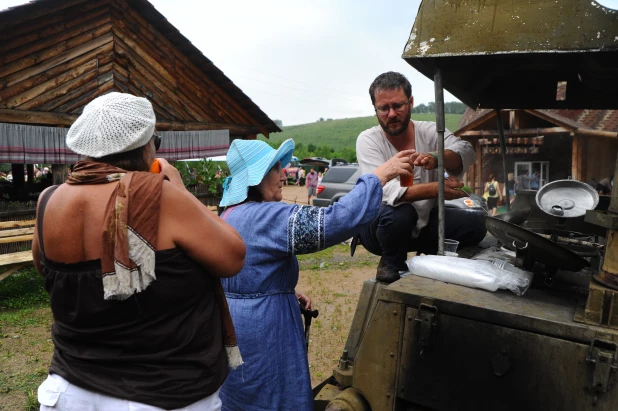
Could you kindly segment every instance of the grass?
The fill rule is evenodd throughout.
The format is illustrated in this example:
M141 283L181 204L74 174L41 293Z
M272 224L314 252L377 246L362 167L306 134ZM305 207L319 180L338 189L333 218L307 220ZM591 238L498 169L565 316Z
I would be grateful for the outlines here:
M37 387L46 378L53 348L49 332L52 318L49 306L49 297L43 286L43 279L32 266L10 276L0 283L0 410L38 410L39 406L36 394Z
M270 135L269 141L276 142L280 142L289 138L293 138L297 145L301 143L307 146L310 144L317 146L327 146L339 151L344 148L348 148L355 151L357 137L361 132L378 124L377 120L375 116L352 118L324 121L320 121L313 123L283 127L281 133L274 133ZM452 132L457 131L461 114L445 114L446 128ZM412 119L420 121L436 121L435 114L413 114ZM266 139L261 134L259 139Z

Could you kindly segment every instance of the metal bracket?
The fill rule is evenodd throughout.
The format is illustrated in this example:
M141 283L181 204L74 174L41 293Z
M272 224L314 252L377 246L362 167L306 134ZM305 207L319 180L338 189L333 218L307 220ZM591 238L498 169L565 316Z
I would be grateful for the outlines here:
M591 341L589 352L585 362L594 366L592 387L594 394L593 405L597 403L598 395L607 392L611 372L615 372L618 368L618 344L611 341L603 340L595 338Z
M430 348L433 343L434 332L437 327L437 322L438 310L435 306L423 303L419 305L417 316L415 319L419 326L418 338L418 342L421 349L419 354L422 359L426 348Z

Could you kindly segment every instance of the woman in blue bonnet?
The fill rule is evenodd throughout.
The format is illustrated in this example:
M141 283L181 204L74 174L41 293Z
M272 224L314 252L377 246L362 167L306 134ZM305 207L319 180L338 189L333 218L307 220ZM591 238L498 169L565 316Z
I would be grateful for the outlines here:
M295 291L299 275L299 267L296 255L316 252L341 242L354 236L377 215L382 197L382 186L397 176L412 175L413 170L408 158L415 150L402 151L372 173L360 177L354 189L331 207L325 208L282 203L281 187L285 178L282 169L291 159L294 148L294 141L288 138L276 151L264 142L255 140L235 140L228 151L227 161L231 174L224 183L224 191L220 207L226 207L221 217L239 232L245 243L247 251L244 267L236 277L222 280L244 364L231 371L221 390L223 410L313 410L311 384L299 302L311 310L311 302L307 297Z

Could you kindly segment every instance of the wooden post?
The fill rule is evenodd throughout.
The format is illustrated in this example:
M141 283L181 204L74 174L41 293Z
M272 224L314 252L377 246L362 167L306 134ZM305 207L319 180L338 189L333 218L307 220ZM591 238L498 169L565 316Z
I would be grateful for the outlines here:
M12 196L18 196L22 194L20 194L24 189L25 185L24 178L24 164L16 164L12 163L12 170L11 168L13 179L13 191Z
M68 167L67 165L57 164L52 164L51 167L52 168L53 184L56 185L63 184L66 180L68 177Z
M476 162L476 187L475 192L479 195L483 195L482 170L483 155L482 154L482 147L478 139L477 141L476 148L476 153L477 157Z

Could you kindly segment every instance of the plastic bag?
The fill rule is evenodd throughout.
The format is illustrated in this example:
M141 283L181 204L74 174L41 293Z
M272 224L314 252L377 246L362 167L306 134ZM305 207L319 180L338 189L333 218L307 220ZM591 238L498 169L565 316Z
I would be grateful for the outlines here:
M493 291L500 289L507 289L519 296L523 295L531 284L533 273L521 270L511 264L501 260L492 261L482 260L470 260L461 258L444 256L423 255L414 257L406 262L411 273L416 275L449 283L457 284L473 288L478 288Z

